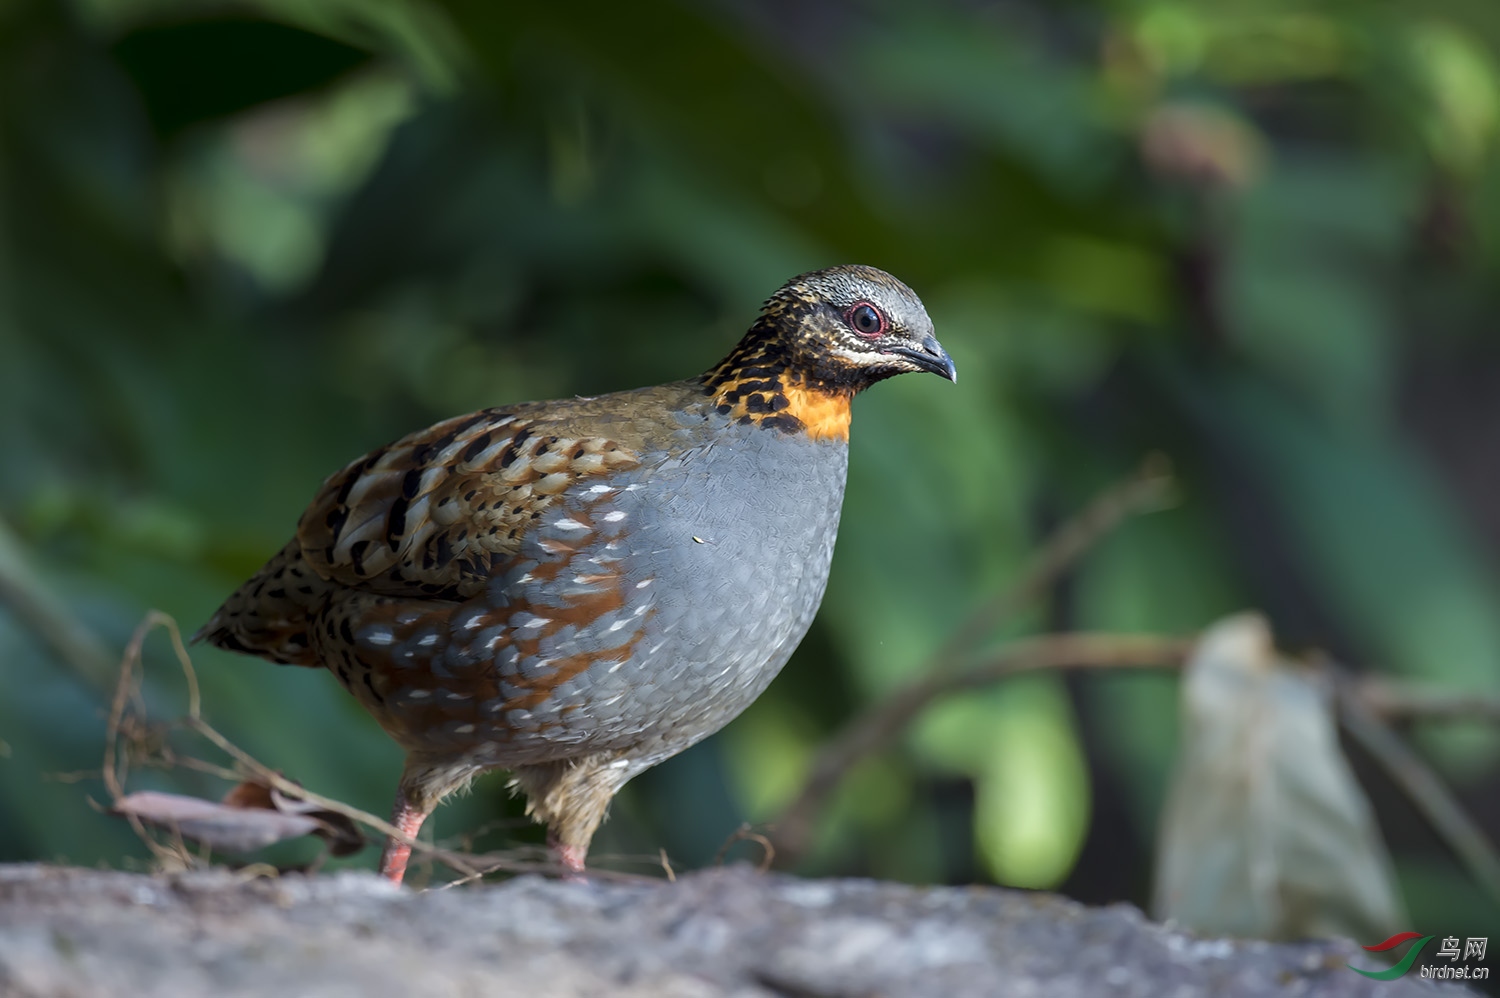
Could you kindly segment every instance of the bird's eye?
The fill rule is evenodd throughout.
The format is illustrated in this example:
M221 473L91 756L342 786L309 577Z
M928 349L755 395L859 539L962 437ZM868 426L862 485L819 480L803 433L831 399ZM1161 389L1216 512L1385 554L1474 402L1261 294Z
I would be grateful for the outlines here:
M867 303L860 303L849 312L847 318L848 325L859 334L866 337L874 338L883 334L886 327L886 322L883 315L874 307Z

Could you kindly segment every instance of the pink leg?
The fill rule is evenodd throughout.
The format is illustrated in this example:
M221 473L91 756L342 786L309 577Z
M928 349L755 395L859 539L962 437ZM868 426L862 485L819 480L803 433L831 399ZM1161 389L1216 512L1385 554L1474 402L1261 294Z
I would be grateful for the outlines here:
M562 843L554 832L549 828L548 835L548 847L554 859L566 871L561 879L572 882L584 882L586 848Z
M392 837L387 842L380 864L380 874L398 885L402 883L411 852L411 846ZM409 802L404 792L398 791L392 817L392 824L409 837L415 838L431 810L420 810Z

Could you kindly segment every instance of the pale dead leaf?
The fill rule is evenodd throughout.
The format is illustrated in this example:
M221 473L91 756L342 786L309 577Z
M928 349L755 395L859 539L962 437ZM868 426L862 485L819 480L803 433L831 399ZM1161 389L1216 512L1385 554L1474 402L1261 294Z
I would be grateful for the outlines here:
M122 797L111 810L121 816L134 816L148 825L179 833L185 838L204 845L215 851L234 853L252 852L277 842L313 833L320 828L320 822L313 817L256 808L243 808L181 795L152 791L142 791Z
M1380 940L1404 925L1388 856L1367 801L1340 749L1329 693L1315 675L1278 655L1265 619L1255 614L1228 617L1205 632L1186 671L1182 691L1183 739L1159 840L1153 908L1156 917L1208 933L1275 939L1338 936Z
M283 814L300 815L315 819L320 825L312 832L327 841L331 853L336 856L350 855L364 847L366 840L355 821L343 814L329 810L309 801L294 799L271 787L254 779L247 779L234 787L223 797L223 803L233 807L272 810Z
M173 832L218 852L246 854L278 842L311 834L325 839L333 855L346 855L364 846L364 838L348 818L290 798L255 781L245 781L231 789L221 802L156 791L142 791L121 798L111 810L118 815L136 817L144 823Z

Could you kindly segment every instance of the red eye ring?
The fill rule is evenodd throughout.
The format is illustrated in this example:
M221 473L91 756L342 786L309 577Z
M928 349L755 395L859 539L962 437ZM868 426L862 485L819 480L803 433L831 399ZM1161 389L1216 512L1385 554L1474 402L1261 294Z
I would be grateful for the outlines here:
M862 301L855 304L845 315L846 324L860 336L870 339L877 339L886 333L888 326L887 318L878 308L867 302Z

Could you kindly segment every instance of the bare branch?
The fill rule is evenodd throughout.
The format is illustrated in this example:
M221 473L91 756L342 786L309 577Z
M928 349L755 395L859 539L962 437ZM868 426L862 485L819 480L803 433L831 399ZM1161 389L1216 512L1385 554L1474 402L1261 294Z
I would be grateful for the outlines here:
M831 794L860 761L894 743L926 708L941 698L958 691L980 687L1019 673L1047 669L1180 667L1192 645L1191 639L1169 636L1114 634L1059 634L1026 639L1009 644L980 665L960 672L929 675L906 685L857 718L820 752L800 793L775 822L773 839L783 866L796 860L809 844L813 824Z
M1130 517L1169 508L1174 501L1174 484L1169 463L1157 454L1147 459L1135 475L1105 491L1075 516L1058 528L1035 554L1019 579L975 610L954 633L917 671L918 676L961 667L965 659L1002 623L1045 595L1080 558Z
M166 627L188 687L189 713L182 723L228 755L238 768L231 770L189 757L169 756L174 764L235 779L248 778L272 788L291 799L304 801L410 845L417 853L453 869L462 876L448 887L476 880L492 872L565 874L561 866L551 861L523 860L507 853L469 854L442 848L408 836L382 818L307 789L260 762L205 721L201 715L201 700L195 670L174 618L153 609L134 632L123 657L108 722L104 762L104 781L113 801L122 798L128 763L118 748L129 704L135 694L144 640L153 628ZM191 862L193 856L179 839L174 850L159 844L132 814L127 816L134 828L161 861ZM637 882L655 879L629 874L595 869L589 872L591 879Z
M1377 715L1367 701L1367 692L1358 681L1352 681L1345 670L1330 666L1344 728L1386 771L1493 899L1500 901L1500 858L1480 827L1467 813L1440 777L1394 732Z
M110 690L115 674L115 665L103 642L90 628L68 612L64 604L48 588L29 563L19 540L4 522L0 520L0 603L11 608L16 620L33 631L51 650L56 659L90 684L101 690Z
M1433 687L1363 673L1350 689L1373 714L1387 721L1433 720L1500 723L1500 697L1475 692Z
M137 671L141 664L141 654L145 638L152 629L165 623L175 628L175 622L165 615L151 610L138 626L126 648L118 669L118 676L107 722L102 771L103 781L113 803L117 804L124 795L123 787L128 774L128 760L119 748L128 705L133 698L138 698ZM185 864L191 862L190 854L180 840L174 849L162 846L135 814L127 814L127 819L133 829L160 863L169 863L175 860ZM191 687L196 692L196 683L190 679ZM180 637L176 643L181 646Z
M1004 621L1043 596L1079 558L1129 517L1169 507L1173 500L1173 480L1167 459L1153 454L1134 476L1106 491L1056 531L1038 551L1018 580L975 610L942 646L915 672L922 678L896 691L855 718L819 754L801 791L775 824L774 838L782 867L801 857L809 840L812 826L826 801L854 765L898 736L932 700L971 681L960 671L981 643Z
M738 841L752 841L762 848L762 857L757 867L758 872L765 873L770 869L774 862L776 850L772 840L764 834L755 831L749 823L745 821L723 843L714 858L714 865L722 866L731 847Z

